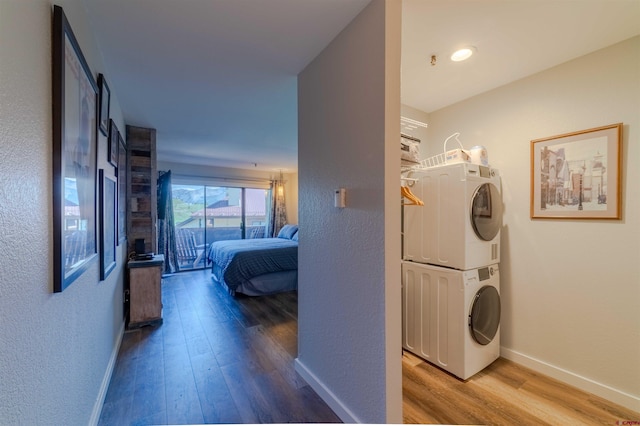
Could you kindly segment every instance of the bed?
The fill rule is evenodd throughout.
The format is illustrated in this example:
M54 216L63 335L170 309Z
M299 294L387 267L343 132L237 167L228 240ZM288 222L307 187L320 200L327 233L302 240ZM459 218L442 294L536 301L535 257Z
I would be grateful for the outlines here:
M207 261L211 266L212 279L226 288L233 295L240 293L251 296L257 296L297 290L298 242L298 225L285 225L280 231L277 238L266 238L220 241L212 242L207 254Z

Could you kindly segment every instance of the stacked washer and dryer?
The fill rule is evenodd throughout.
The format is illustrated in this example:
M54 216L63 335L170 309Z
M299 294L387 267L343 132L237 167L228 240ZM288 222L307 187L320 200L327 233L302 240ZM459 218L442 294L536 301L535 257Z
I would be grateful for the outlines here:
M407 180L412 182L411 191L424 202L424 206L405 206L403 218L403 259L402 263L403 311L403 348L464 380L477 373L498 358L500 353L500 316L501 312L499 278L500 244L500 229L502 225L502 206L499 171L483 165L462 162L412 170L407 176Z

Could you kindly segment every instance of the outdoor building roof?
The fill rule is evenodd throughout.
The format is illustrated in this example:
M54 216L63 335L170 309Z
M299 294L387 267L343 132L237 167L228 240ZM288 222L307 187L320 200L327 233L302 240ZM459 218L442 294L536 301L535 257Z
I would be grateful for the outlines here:
M251 217L258 217L266 215L266 204L264 192L254 191L245 191L246 202L245 215ZM237 217L241 216L242 210L241 204L234 206L207 207L206 209L201 209L195 212L190 216L193 218L202 218L206 213L206 216L211 218L220 217Z

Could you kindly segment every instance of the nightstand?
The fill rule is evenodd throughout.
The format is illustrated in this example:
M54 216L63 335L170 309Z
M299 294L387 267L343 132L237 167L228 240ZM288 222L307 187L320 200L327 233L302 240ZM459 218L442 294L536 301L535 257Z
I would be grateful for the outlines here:
M130 302L129 313L129 328L139 327L145 325L162 323L162 291L161 286L164 255L155 255L151 260L131 260L128 262L129 276L129 298Z

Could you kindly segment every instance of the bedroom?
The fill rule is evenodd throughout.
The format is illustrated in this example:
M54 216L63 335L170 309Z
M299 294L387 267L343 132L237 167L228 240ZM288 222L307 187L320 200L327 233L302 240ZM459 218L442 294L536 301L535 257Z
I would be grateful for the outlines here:
M629 123L629 141L637 139L637 118L626 116L633 104L634 88L615 86L615 78L602 79L612 71L605 67L612 51L604 52L537 78L568 81L563 99L579 98L581 107L566 102L550 108L531 92L543 83L532 79L515 88L505 104L520 107L501 112L509 119L495 123L488 129L471 120L484 110L478 98L459 105L456 111L468 127L458 129L465 134L502 130L505 148L490 146L491 162L506 164L514 177L509 188L511 220L507 236L512 245L512 283L524 283L512 289L520 315L514 318L513 343L524 353L571 371L578 369L583 377L617 376L615 384L603 381L634 395L638 376L633 366L638 329L632 312L637 312L637 242L638 228L637 199L626 196L625 219L619 223L532 224L528 218L528 143L531 139L616 121ZM2 319L12 326L3 329L1 337L12 341L12 352L3 354L3 365L12 365L12 372L2 371L14 389L3 409L32 413L37 424L38 414L61 419L84 419L92 406L119 329L118 314L108 311L121 296L115 291L118 274L104 284L90 278L74 284L62 297L50 295L50 252L42 247L42 235L48 235L51 227L43 213L50 210L49 182L49 80L47 70L49 50L40 40L48 38L49 11L40 3L2 4L2 10L16 12L13 25L2 25L3 40L14 40L3 48L2 57L20 58L17 62L2 61L3 75L21 92L9 91L10 99L25 99L29 108L2 119L11 157L3 157L3 169L15 171L11 176L25 185L3 187L9 200L20 200L7 205L3 215L12 226L28 220L34 225L20 234L10 232L3 234L3 247L12 246L3 274ZM332 362L354 368L359 382L371 389L374 398L355 401L348 384L331 375L329 364L318 368L326 383L357 414L371 412L380 420L385 406L378 397L385 387L384 379L366 374L346 356ZM322 192L344 184L354 188L352 201L361 200L364 211L373 209L372 198L378 196L368 180L380 168L363 164L361 175L350 167L327 167L335 175L327 181L316 180L313 169L300 178L317 185ZM592 274L576 268L571 288L552 277L566 268L548 257L578 250L583 264L599 264L583 231L595 238L609 267L597 267ZM626 195L637 193L637 145L626 142ZM359 310L345 319L366 330L371 319L384 329L381 311ZM365 270L372 251L339 246L333 256L341 258L356 254L353 264ZM583 335L573 335L568 330L581 329L580 318L589 321L601 316L603 323L588 323L607 338L593 343ZM81 11L71 2L61 2L76 23L73 29L91 40L90 29ZM544 323L537 326L527 301L551 306ZM70 408L55 390L66 384L76 403ZM384 371L384 361L376 355L367 355L374 371ZM539 101L537 108L524 109L522 92ZM335 214L332 206L326 206L318 200L319 213L328 218ZM373 222L361 221L363 234L382 222L376 214ZM461 122L441 112L442 125L458 126ZM92 64L100 64L99 53L87 47L85 51ZM546 339L548 332L574 336L570 339ZM591 110L595 99L606 100L602 110ZM580 283L584 286L577 299L569 292ZM617 365L601 362L614 352ZM576 244L558 236L565 232L576 238ZM360 294L348 294L344 300L360 300ZM371 306L385 305L377 294ZM528 119L514 119L519 108ZM380 354L380 340L369 354ZM554 122L541 122L540 117L557 117ZM600 292L596 291L600 282L610 283ZM580 367L568 359L555 359L562 356L580 361ZM323 320L321 313L313 312L313 320ZM549 263L543 271L534 266ZM602 88L591 83L604 80ZM35 373L34 365L41 366L40 374ZM544 233L542 242L533 236ZM318 257L327 255L318 247ZM29 158L17 155L29 151ZM319 278L332 278L321 272ZM328 295L318 298L326 303ZM339 151L338 140L332 147Z

